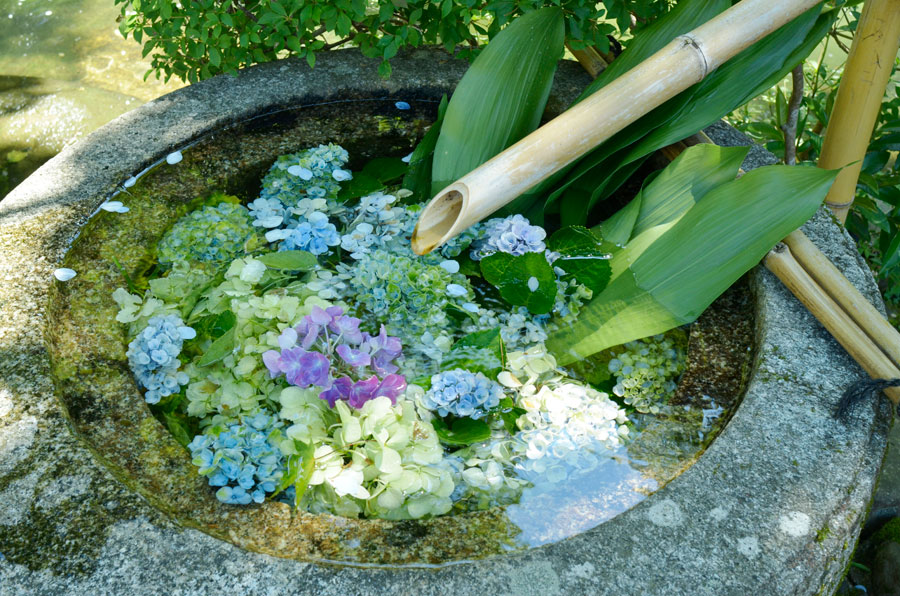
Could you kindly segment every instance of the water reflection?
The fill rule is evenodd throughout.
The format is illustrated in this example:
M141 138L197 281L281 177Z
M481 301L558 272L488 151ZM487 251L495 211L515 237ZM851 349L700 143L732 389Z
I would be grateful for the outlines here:
M116 20L119 11L112 0L0 0L0 198L56 153L117 116L149 100L180 87L178 82L163 83L152 78L144 83L143 77L150 63L141 57L141 47L132 40L124 40L118 32Z

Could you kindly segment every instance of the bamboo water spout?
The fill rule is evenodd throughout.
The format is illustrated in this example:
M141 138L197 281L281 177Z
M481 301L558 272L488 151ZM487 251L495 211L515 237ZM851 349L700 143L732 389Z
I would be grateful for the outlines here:
M412 249L419 254L427 253L489 215L592 149L648 112L704 78L728 59L818 4L818 0L743 0L702 26L675 39L645 61L438 193L422 212L412 237Z

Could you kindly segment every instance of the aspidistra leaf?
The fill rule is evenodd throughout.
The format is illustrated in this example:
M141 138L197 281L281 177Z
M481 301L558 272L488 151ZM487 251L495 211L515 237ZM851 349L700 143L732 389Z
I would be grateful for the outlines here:
M553 333L546 342L562 366L612 346L667 330L692 321L719 295L762 258L776 243L811 217L822 201L837 172L808 167L770 166L755 170L739 179L717 186L662 233L644 246L629 266L620 272L603 292L582 309L576 322Z
M432 195L436 193L537 128L548 98L557 64L563 53L565 31L563 13L558 7L545 7L516 18L509 26L494 37L469 68L458 85L449 103L435 150L432 171Z

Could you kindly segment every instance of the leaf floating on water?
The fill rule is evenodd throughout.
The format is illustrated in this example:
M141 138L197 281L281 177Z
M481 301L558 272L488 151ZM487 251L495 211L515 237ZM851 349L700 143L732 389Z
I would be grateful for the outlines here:
M316 257L307 251L297 250L274 252L258 256L257 260L261 262L268 267L281 270L299 270L306 271L312 269L317 265L317 261Z

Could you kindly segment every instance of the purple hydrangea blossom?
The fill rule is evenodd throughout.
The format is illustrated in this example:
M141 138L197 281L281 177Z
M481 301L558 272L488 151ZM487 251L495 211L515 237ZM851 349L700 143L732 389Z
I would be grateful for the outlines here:
M393 404L406 387L405 377L395 374L399 367L392 362L403 354L400 338L388 336L384 325L377 336L359 330L360 319L344 314L343 308L334 306L323 309L316 306L297 326L285 329L278 339L280 350L269 350L263 354L263 359L272 379L284 374L289 384L304 388L312 386L322 387L320 397L328 401L333 408L338 398L359 409L365 402L380 396L387 396Z
M388 397L392 403L396 405L396 399L405 391L407 384L403 375L390 374L379 380L377 376L373 375L368 378L354 382L348 377L344 376L335 380L331 387L320 394L320 398L327 400L330 407L334 407L338 399L345 400L350 406L358 409L362 407L366 402L381 396Z
M485 236L472 244L471 256L472 260L479 260L493 253L503 252L517 257L529 252L543 252L547 249L544 241L547 232L540 226L534 226L522 215L517 214L504 218L496 218L486 222Z

